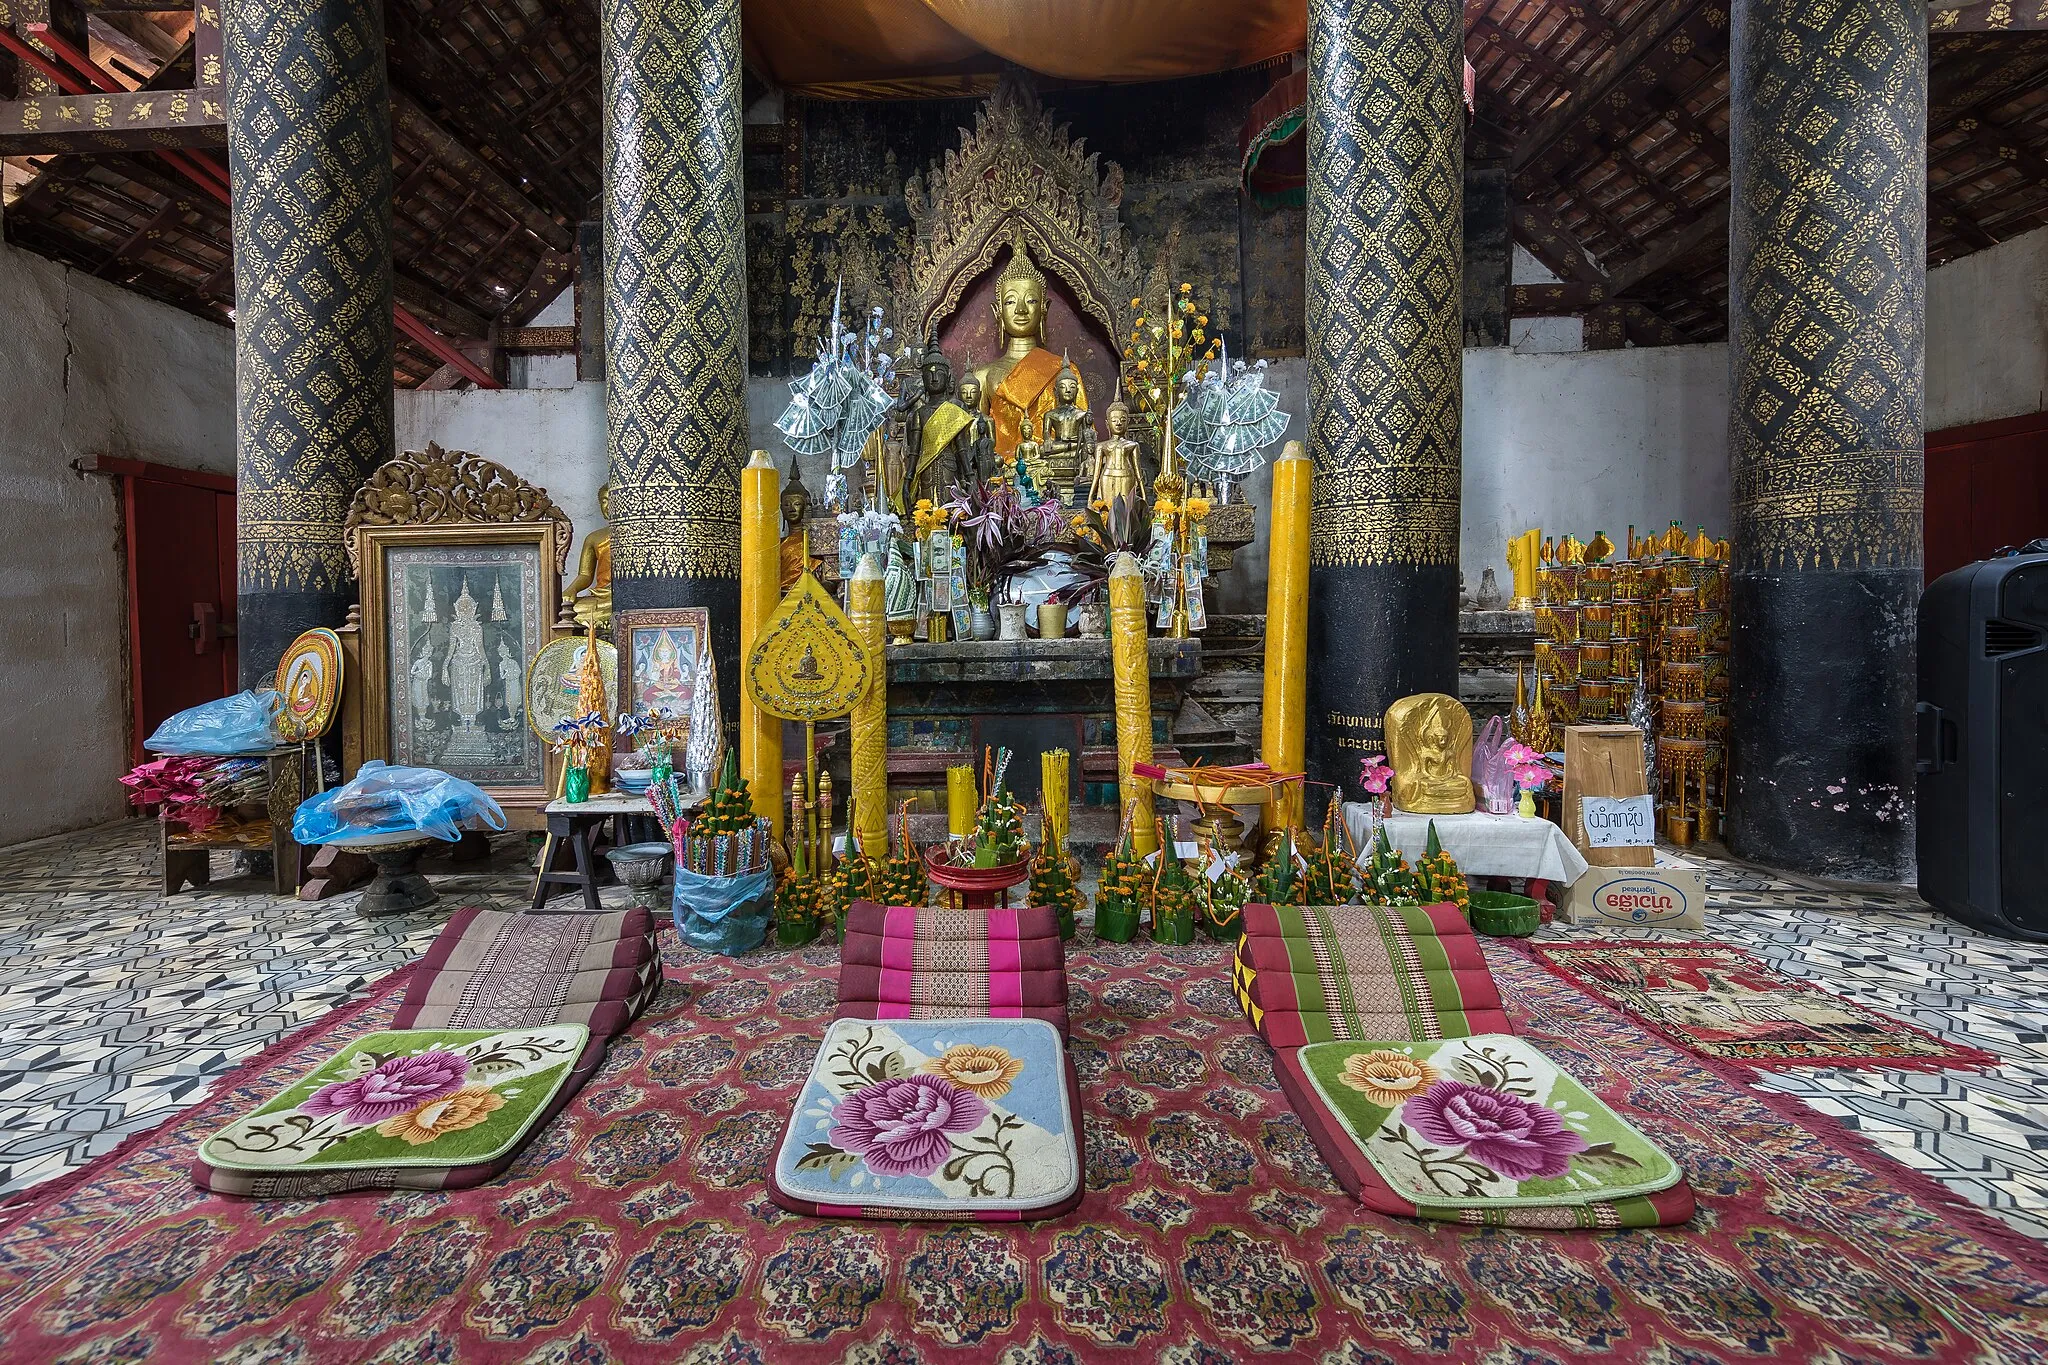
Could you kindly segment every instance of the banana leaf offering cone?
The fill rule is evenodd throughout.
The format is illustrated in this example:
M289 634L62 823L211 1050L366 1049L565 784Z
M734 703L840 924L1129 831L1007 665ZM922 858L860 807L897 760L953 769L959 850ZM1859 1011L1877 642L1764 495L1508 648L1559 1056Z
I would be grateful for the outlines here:
M1302 858L1295 829L1289 828L1280 833L1275 847L1262 867L1253 885L1251 899L1260 903L1275 905L1305 905L1305 880L1301 866Z
M1152 910L1152 938L1155 943L1178 945L1192 942L1195 937L1197 919L1205 909L1205 898L1196 883L1200 873L1191 874L1178 855L1177 818L1170 818L1154 875Z
M1253 898L1251 881L1235 868L1226 868L1222 875L1207 886L1206 909L1201 925L1212 939L1227 941L1236 939L1241 933L1243 908Z
M1124 943L1133 941L1150 902L1152 870L1135 851L1132 830L1135 808L1134 802L1127 808L1117 843L1104 861L1100 872L1095 908L1095 935L1101 941Z

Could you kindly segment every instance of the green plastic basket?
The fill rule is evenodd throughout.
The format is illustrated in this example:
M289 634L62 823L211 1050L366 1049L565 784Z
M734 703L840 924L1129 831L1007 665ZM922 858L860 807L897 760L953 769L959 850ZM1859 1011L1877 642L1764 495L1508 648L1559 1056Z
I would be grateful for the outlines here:
M1469 911L1471 924L1477 932L1491 936L1527 937L1534 934L1541 925L1541 910L1537 902L1529 897L1505 892L1474 890L1469 893Z

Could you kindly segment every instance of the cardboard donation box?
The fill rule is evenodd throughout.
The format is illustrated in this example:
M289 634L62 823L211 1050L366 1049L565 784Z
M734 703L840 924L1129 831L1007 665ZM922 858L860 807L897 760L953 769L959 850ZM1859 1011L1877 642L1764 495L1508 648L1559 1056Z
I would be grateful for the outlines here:
M1565 832L1593 868L1648 868L1654 865L1654 805L1648 789L1642 732L1631 724L1574 725L1565 729L1565 765L1562 812Z
M1704 928L1706 890L1704 873L1696 869L1668 866L1647 868L1591 868L1565 890L1562 909L1567 922L1575 925L1589 923L1642 928L1698 930Z

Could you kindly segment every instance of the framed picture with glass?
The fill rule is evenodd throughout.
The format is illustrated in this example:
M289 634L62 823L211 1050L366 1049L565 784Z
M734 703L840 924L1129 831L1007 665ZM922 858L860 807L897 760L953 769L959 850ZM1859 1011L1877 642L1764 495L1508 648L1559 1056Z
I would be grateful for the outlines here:
M710 614L706 607L619 610L613 620L613 637L619 652L619 709L644 716L659 715L664 709L680 719L690 716L700 659L707 647Z
M507 807L541 806L548 800L546 749L526 720L526 680L533 657L552 637L559 590L561 530L552 520L520 523L366 526L359 529L363 701L361 758L439 769L474 783Z

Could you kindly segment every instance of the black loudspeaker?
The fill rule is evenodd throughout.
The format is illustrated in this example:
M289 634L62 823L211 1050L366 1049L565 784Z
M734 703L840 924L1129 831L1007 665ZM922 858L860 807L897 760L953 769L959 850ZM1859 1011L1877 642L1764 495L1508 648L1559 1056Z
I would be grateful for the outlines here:
M2048 942L2048 554L2023 554L1978 562L1942 576L1925 590L1918 611L1917 854L1920 893L1929 903L1962 922L2005 936Z

